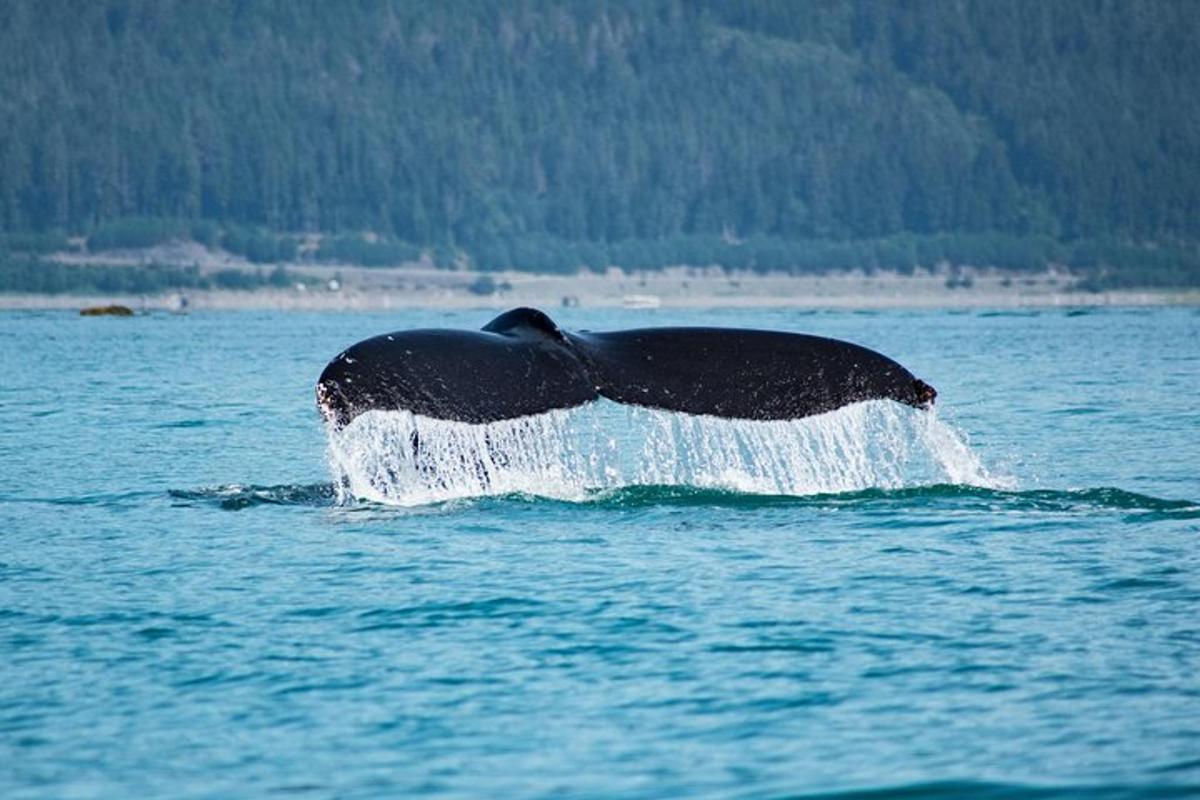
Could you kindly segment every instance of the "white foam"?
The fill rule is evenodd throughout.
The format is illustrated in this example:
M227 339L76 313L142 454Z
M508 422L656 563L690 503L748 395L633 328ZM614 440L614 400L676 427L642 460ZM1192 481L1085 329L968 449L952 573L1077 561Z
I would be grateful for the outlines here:
M409 506L469 497L520 493L569 500L585 500L600 491L635 485L673 485L779 495L804 495L947 483L996 487L1004 483L989 474L962 435L931 412L921 412L887 401L862 402L822 415L792 421L746 421L659 411L603 401L578 408L487 424L471 424L432 419L401 411L363 413L341 431L329 430L327 455L341 497Z

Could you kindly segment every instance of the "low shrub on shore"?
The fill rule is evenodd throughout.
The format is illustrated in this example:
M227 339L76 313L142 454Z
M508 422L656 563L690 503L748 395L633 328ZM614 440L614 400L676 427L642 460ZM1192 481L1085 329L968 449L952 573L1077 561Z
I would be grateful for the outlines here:
M266 288L283 288L299 282L296 275L280 267L270 271L229 269L207 274L192 266L181 267L156 264L140 265L74 265L28 257L14 257L0 258L0 292L46 294L150 294L193 289L218 289L251 290Z
M44 254L72 249L71 244L66 236L57 232L19 232L17 233L0 234L0 253L13 253Z
M719 267L731 272L818 274L855 269L912 274L917 268L951 270L966 266L996 268L1010 272L1042 272L1051 267L1069 270L1085 290L1188 287L1200 286L1200 244L1186 241L1143 243L1112 239L1087 239L1065 242L1043 235L1013 235L983 232L918 235L904 234L866 240L790 239L769 236L695 235L613 241L573 241L542 235L485 238L465 250L442 243L430 246L423 256L439 268L469 267L484 273L509 270L568 275L584 270L603 272L614 265L628 272L661 270L672 266ZM129 218L102 224L87 239L89 250L143 249L170 241L194 241L208 247L220 246L257 264L306 261L347 263L370 267L396 266L421 260L424 251L412 243L360 234L326 235L315 252L300 253L300 238L255 227L219 226L211 221ZM45 264L35 269L21 260L69 248L70 242L62 233L0 233L0 257L22 266L5 267L25 285L133 282L153 286L165 278L142 275L68 277ZM202 278L223 288L252 288L255 273L224 272ZM192 279L177 268L173 281L186 288ZM955 276L952 288L966 288Z
M420 249L410 244L388 239L369 239L362 235L350 234L323 237L315 256L318 261L348 263L368 267L394 266L418 260L421 255Z

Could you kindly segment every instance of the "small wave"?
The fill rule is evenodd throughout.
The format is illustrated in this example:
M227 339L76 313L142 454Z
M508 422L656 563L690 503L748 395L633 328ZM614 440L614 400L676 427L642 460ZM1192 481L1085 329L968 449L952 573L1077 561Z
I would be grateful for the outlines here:
M1200 513L1200 506L1191 501L1164 499L1111 487L1104 487L1070 490L1010 490L964 485L943 484L923 487L915 487L889 491L872 490L813 500L860 505L894 503L914 506L918 501L984 511L995 510L1061 512L1110 511L1135 511L1169 513Z
M339 497L332 483L311 484L266 486L230 484L191 490L171 490L167 493L181 505L197 503L214 505L225 510L239 510L264 505L328 506L335 505Z
M1105 409L1093 406L1074 406L1051 411L1052 414L1066 416L1083 416L1101 414L1107 413Z
M539 616L544 613L544 603L533 599L516 597L495 597L471 601L452 603L433 603L395 608L377 608L362 612L358 616L358 624L353 630L359 633L389 630L428 627L440 627L475 620L502 619L517 620Z
M184 419L174 421L161 423L154 427L158 429L183 429L207 427L222 424L220 421L209 420L205 419Z
M599 509L627 510L660 507L751 509L804 508L859 510L949 510L983 512L1021 512L1072 514L1125 512L1137 521L1200 519L1200 504L1189 500L1166 499L1110 487L1069 490L1009 490L954 484L942 484L894 489L874 489L806 495L775 495L716 488L653 484L589 490L572 498L549 498L519 491L472 499L468 502L546 506L581 506ZM333 483L266 486L232 484L189 490L169 490L177 505L205 504L233 512L264 505L282 506L333 507L386 511L390 505L341 497ZM462 508L461 500L429 504L444 509Z
M0 495L0 503L63 506L94 506L115 508L136 505L159 493L149 490L134 490L136 491L100 493L54 497L25 497L17 495Z
M790 795L791 800L882 800L896 798L902 800L935 800L965 798L980 800L1129 800L1133 798L1151 798L1158 799L1195 797L1199 787L1195 785L1166 784L1132 785L1126 784L1049 786L964 780L916 783L806 794Z
M874 489L802 496L757 494L717 489L663 485L643 485L595 492L581 502L598 507L629 508L668 506L727 508L812 507L835 509L885 509L893 507L907 511L924 508L931 509L989 512L1091 513L1136 512L1151 518L1191 519L1200 518L1200 504L1187 500L1164 499L1110 487L1070 490L1007 490L956 484L939 484L927 486L892 489ZM530 503L565 502L525 495L509 495L499 500Z

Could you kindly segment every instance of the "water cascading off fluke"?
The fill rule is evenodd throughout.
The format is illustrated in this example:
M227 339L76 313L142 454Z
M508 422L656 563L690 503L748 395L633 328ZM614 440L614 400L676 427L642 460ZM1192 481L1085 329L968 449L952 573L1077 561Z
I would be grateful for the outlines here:
M770 495L808 495L945 483L998 486L959 432L933 415L886 401L869 401L799 420L749 421L683 414L603 402L577 408L482 424L433 419L402 411L372 411L361 415L348 426L328 429L329 463L341 498L408 506L472 497L523 494L582 502L608 490L638 485L683 486Z

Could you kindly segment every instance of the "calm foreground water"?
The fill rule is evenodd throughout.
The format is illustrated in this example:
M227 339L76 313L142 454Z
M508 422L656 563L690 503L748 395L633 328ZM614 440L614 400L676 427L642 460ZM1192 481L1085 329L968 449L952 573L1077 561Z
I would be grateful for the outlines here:
M328 445L313 404L313 382L328 359L363 336L415 326L480 327L490 312L356 314L224 313L86 320L66 313L0 313L0 797L30 797L748 797L1180 797L1200 794L1200 310L848 313L569 310L554 314L568 328L699 323L789 329L850 339L891 354L942 392L936 418L878 403L775 427L685 419L603 405L489 433L514 449L511 473L482 486L466 473L425 485L406 475L388 447L416 423L401 416L368 420ZM461 429L421 432L453 461L475 434Z

